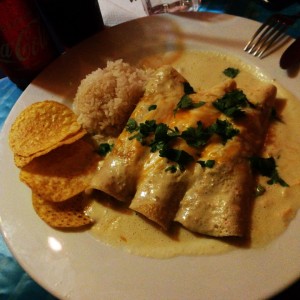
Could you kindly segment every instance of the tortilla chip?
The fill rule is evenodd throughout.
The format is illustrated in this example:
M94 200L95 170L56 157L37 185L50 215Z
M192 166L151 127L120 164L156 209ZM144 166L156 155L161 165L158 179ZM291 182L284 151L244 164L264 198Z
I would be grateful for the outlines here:
M78 140L83 137L86 133L87 132L83 129L71 136L69 136L65 139L61 141L55 145L42 151L35 153L29 156L23 156L16 154L14 156L14 161L16 166L20 168L24 167L26 165L31 162L34 158L44 155L57 148L63 145L71 144L72 143Z
M27 157L37 153L42 152L46 149L52 149L62 141L71 135L73 135L81 130L81 126L77 121L77 117L71 109L60 103L49 100L46 101L35 103L23 110L12 125L9 136L9 143L12 150L15 154L25 157Z
M84 211L86 206L86 202L82 193L76 196L63 202L56 203L47 201L41 198L33 193L32 198L32 203L35 210L39 217L45 222L49 225L56 228L71 228L80 227L93 224L93 220L86 215Z
M56 202L64 201L82 192L90 186L91 179L96 171L100 157L94 150L93 146L83 139L69 145L64 145L56 149L45 155L38 157L33 160L23 168L21 170L20 175L20 179L31 188L33 192L44 200Z

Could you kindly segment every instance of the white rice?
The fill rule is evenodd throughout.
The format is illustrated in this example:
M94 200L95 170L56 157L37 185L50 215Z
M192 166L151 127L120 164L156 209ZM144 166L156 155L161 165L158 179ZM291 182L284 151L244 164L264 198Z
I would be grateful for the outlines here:
M144 93L144 86L149 72L129 65L121 60L109 61L106 68L102 69L99 68L88 75L81 81L76 94L73 105L74 111L78 116L78 120L88 132L94 135L98 135L101 137L116 137L121 132L136 104Z

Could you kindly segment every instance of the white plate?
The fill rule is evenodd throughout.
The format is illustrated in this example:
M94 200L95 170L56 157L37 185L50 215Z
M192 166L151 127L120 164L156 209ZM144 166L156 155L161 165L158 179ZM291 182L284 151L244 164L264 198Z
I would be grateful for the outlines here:
M34 102L46 99L53 99L70 104L80 80L85 75L99 66L105 66L108 59L122 58L133 63L149 53L183 48L210 49L230 53L257 67L266 75L277 80L300 99L299 74L292 78L279 68L279 56L283 49L261 60L244 53L242 49L248 39L258 26L257 22L227 15L188 13L188 14L148 17L123 24L107 30L79 45L53 63L37 80L27 88L12 110L4 126L1 134L0 163L1 167L0 182L0 220L3 233L11 251L26 271L41 285L60 299L236 299L250 299L265 298L278 292L297 279L300 273L300 240L299 236L300 218L299 214L291 223L285 233L268 246L261 249L243 249L221 255L194 257L178 257L164 260L144 258L128 254L119 249L106 246L96 240L87 232L77 233L55 231L37 217L31 205L31 195L29 189L18 180L18 169L14 166L12 154L8 146L7 138L10 127L14 119L25 107Z

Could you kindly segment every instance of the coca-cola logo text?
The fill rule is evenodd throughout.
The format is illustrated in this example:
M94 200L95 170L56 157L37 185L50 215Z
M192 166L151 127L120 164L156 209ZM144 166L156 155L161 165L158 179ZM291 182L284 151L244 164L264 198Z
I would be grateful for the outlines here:
M42 52L48 47L49 43L48 37L44 27L43 28L37 19L31 21L28 25L21 30L20 31L15 41L8 43L2 43L0 46L0 61L6 63L18 61L24 64L29 65L36 62L36 58L40 57Z

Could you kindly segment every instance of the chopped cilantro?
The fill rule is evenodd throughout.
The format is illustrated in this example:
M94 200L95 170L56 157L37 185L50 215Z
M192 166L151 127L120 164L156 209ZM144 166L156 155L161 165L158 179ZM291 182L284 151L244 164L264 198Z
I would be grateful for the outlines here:
M133 140L135 139L141 143L143 145L145 145L145 143L143 135L138 132L137 134L136 132L136 134L129 137L129 140Z
M174 173L177 171L177 167L174 165L172 165L168 167L165 169L165 172L169 172Z
M225 120L221 120L217 119L215 123L209 127L209 131L212 133L214 133L220 136L224 144L230 139L239 134L239 130L233 127L231 123Z
M193 108L193 102L191 98L186 94L185 95L184 94L178 103L176 107L177 111L179 109L186 109Z
M158 124L154 133L154 139L149 145L151 148L150 152L154 152L162 149L165 148L170 141L180 136L178 128L173 129L169 128L166 124L162 123L161 123L159 124Z
M157 125L155 120L146 120L145 123L140 123L139 128L139 132L145 137L149 136L151 133L155 132Z
M277 170L275 170L270 179L266 182L270 185L277 183L284 187L289 187L289 186L279 175Z
M235 68L229 67L227 68L223 71L223 74L227 76L227 77L234 78L239 74L240 70Z
M204 105L206 103L202 101L201 101L197 103L194 103L191 98L190 98L188 94L184 94L181 98L180 100L173 111L174 111L174 115L180 109L191 109L200 107Z
M161 124L158 124L155 130L155 140L168 140L169 137L168 134L169 127L165 124L163 123L159 123Z
M239 130L234 128L230 122L226 121L222 121L217 119L215 123L208 128L204 128L203 124L199 121L196 127L190 127L183 131L181 133L177 127L172 129L167 124L161 123L157 124L155 120L147 120L143 123L138 124L135 120L131 119L130 118L126 126L126 130L134 134L128 138L131 140L135 139L143 145L150 147L150 152L154 152L159 151L159 155L178 164L180 170L184 170L185 166L190 162L195 160L192 156L183 150L173 149L170 143L176 139L183 139L190 147L198 148L205 146L213 134L219 135L224 143L225 143L235 135L239 133ZM207 167L212 167L214 163L213 161L207 161L204 166L202 162L198 162L203 166Z
M126 130L131 133L132 133L137 130L138 126L137 122L134 119L130 118L127 123L126 126Z
M260 196L264 194L266 190L266 188L260 184L259 183L256 187L255 194L255 196Z
M196 93L195 92L191 85L187 82L183 82L184 90L184 95L183 95L173 111L175 115L179 109L191 109L195 108L200 107L206 103L202 101L196 103L195 104L189 95L192 94Z
M195 93L194 89L193 88L189 83L190 82L183 82L184 88L184 93L187 95Z
M166 146L166 142L163 140L156 140L152 141L149 145L150 147L150 152L154 152L153 153L162 149Z
M239 134L239 130L233 127L231 123L225 120L221 120L217 119L216 122L209 127L205 129L200 121L199 121L196 128L190 127L183 131L180 137L184 139L188 145L197 148L206 145L208 141L213 134L216 134L220 136L224 144L230 139Z
M213 167L215 164L215 160L210 160L202 161L204 160L200 160L196 162L199 163L203 168L207 167L208 168L213 168Z
M126 127L127 131L132 132L130 133L136 132L135 134L129 137L129 141L135 139L143 145L148 146L152 149L149 151L154 152L163 149L171 140L176 138L180 136L178 128L170 129L166 124L162 123L157 124L155 120L147 120L143 123L137 124L134 120L130 119L129 126Z
M176 127L173 129L169 128L168 136L169 135L171 137L180 137L180 133L178 128Z
M243 108L249 106L253 107L253 104L249 102L245 94L240 90L234 90L232 91L227 93L222 97L213 102L213 106L229 117L234 118L236 118L241 117L245 115L245 111L244 111L240 108Z
M98 149L97 153L102 156L106 156L107 153L111 151L114 145L112 144L105 143L101 143L98 148Z
M187 128L186 130L182 132L181 136L187 143L189 145L197 148L205 145L211 136L211 135L208 130L204 128L202 123L199 121L196 128L192 127Z
M184 166L188 164L190 162L194 161L194 158L184 150L179 150L170 148L166 148L159 151L159 155L162 157L164 157L171 161L178 163L179 166L181 170L184 170Z
M132 133L135 131L137 131L137 133L129 138L129 140L137 139L142 145L146 145L146 138L151 134L155 132L157 125L155 120L146 120L145 123L141 123L138 125L135 120L131 119L129 119L134 121L131 121L130 125L133 124L129 129L127 125L126 130ZM134 131L133 129L134 127Z
M148 107L148 111L156 110L157 106L158 105L152 104L154 105L151 105Z
M265 158L255 156L250 158L250 162L252 169L256 170L260 175L265 176L271 178L266 182L270 185L277 183L284 187L288 187L289 186L279 175L276 164L275 160L273 157Z
M182 96L182 97L178 103L175 109L174 110L174 114L180 109L191 109L200 107L204 105L206 103L202 101L201 101L197 103L194 103L191 98L187 95L186 94Z

